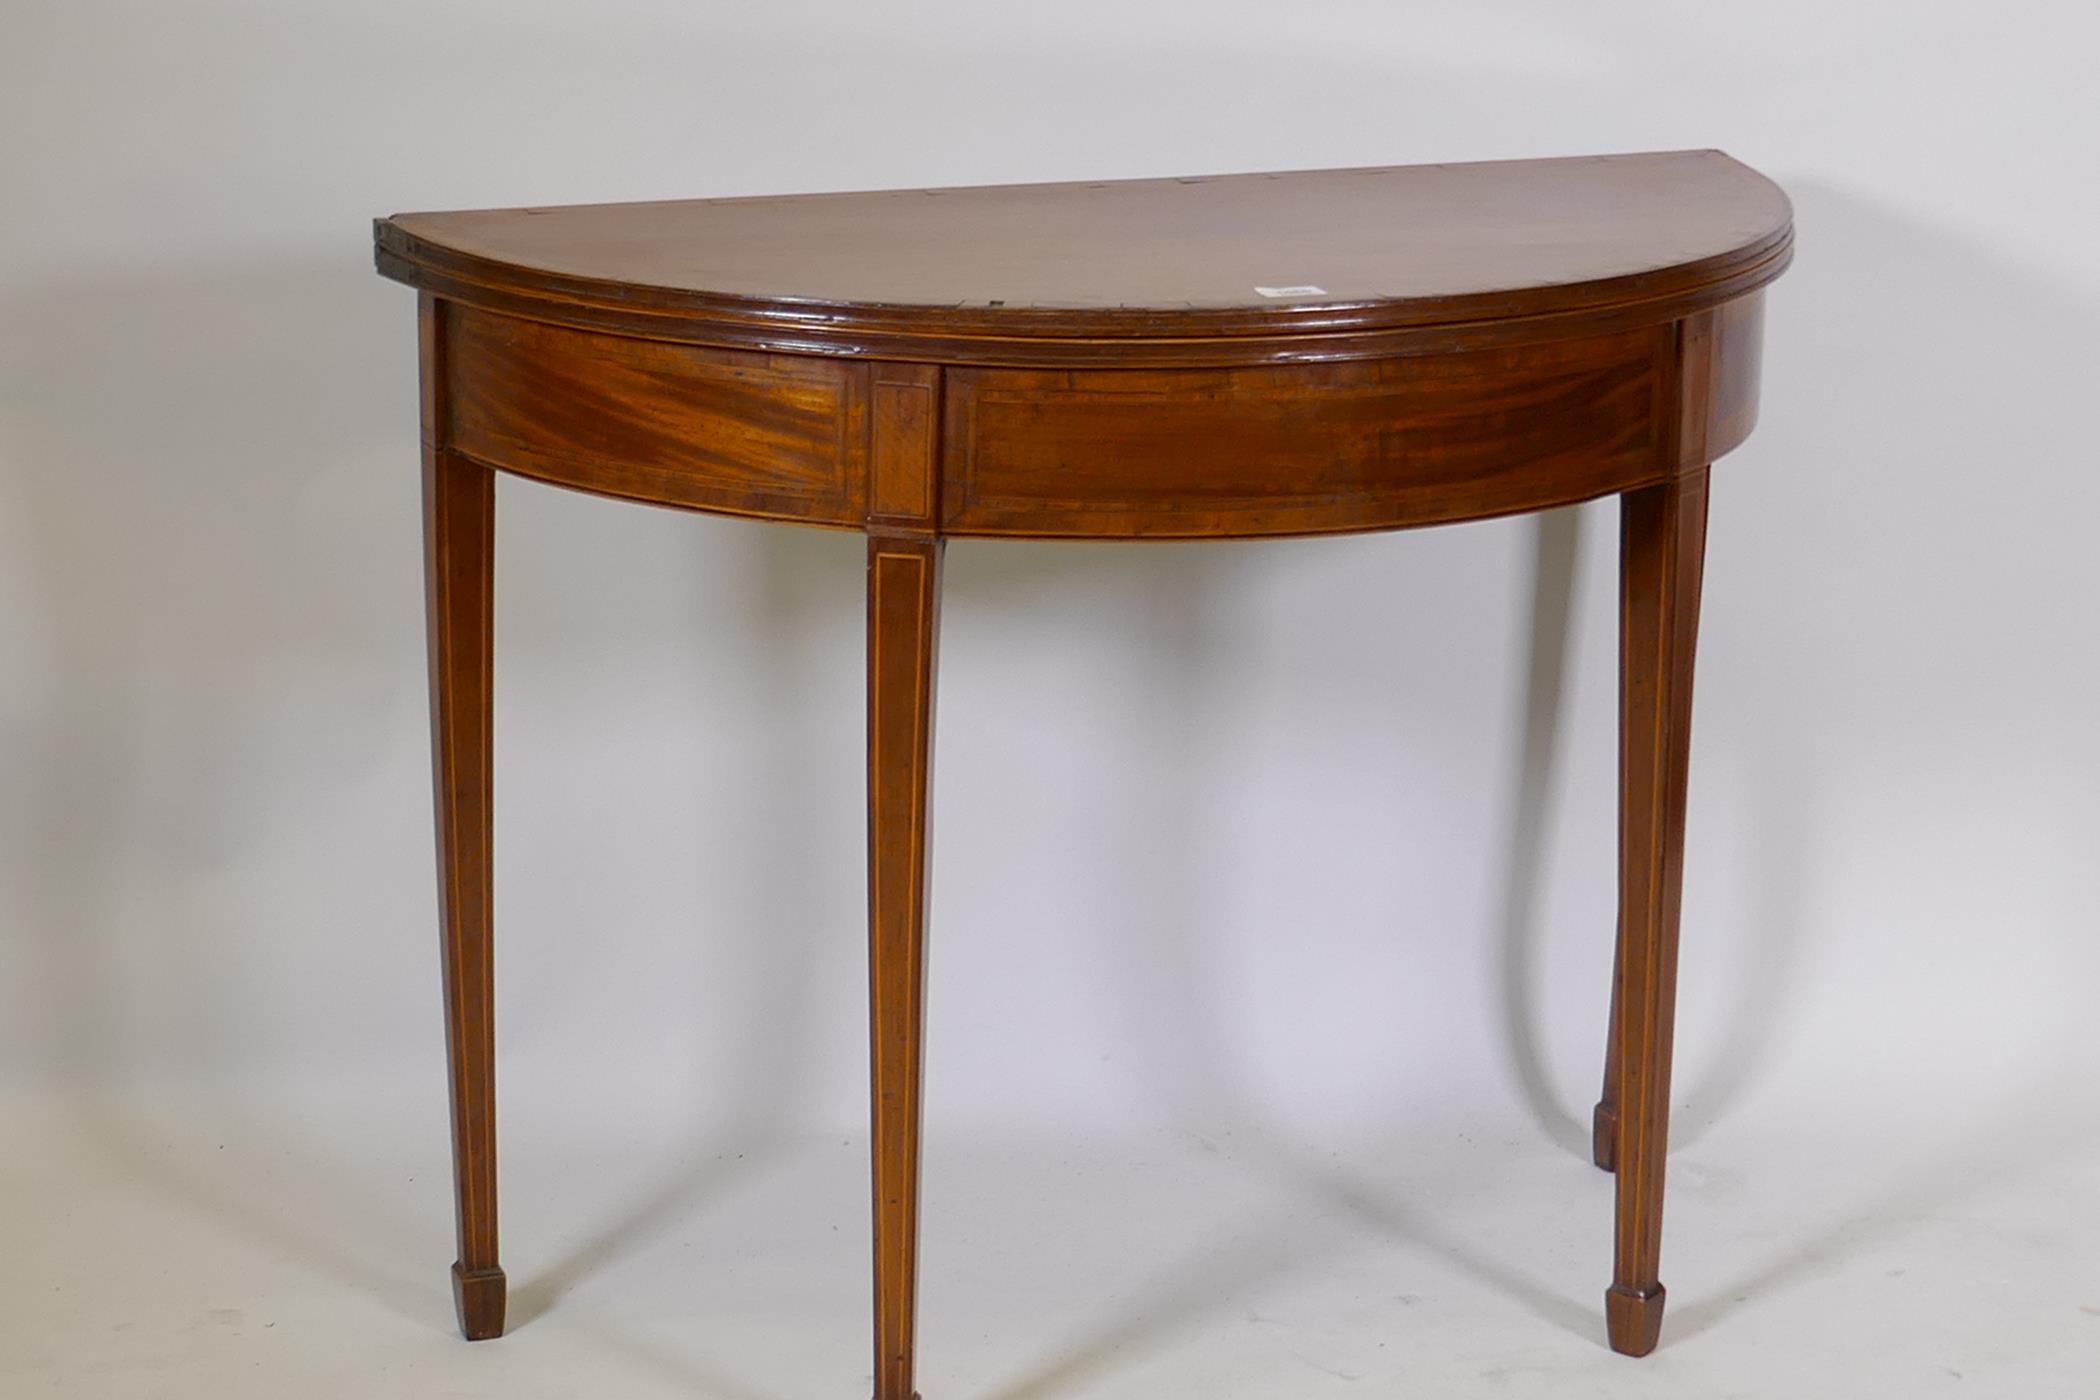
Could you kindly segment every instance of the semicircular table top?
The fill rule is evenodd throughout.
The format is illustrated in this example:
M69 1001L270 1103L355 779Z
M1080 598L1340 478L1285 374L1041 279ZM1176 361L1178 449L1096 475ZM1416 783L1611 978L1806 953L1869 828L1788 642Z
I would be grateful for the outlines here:
M1109 338L1190 340L1359 333L1638 308L1663 321L1763 284L1782 271L1791 250L1791 205L1776 184L1719 151L1700 151L1260 174L398 214L374 226L380 271L445 296L600 326L642 325L679 339L799 352L878 354L902 336L962 359L999 358L998 344Z

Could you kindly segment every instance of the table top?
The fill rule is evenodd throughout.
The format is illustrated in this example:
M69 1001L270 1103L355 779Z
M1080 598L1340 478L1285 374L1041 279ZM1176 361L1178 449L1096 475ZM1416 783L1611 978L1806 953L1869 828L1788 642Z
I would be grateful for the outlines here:
M1684 313L1705 289L1776 277L1791 245L1791 206L1774 183L1716 150L1573 158L1156 179L402 214L376 222L377 262L387 275L471 300L529 299L602 323L624 317L676 318L699 327L689 338L791 351L882 353L897 336L979 357L986 342L1324 335L1536 317L1649 303L1657 321Z
M1694 151L1474 164L401 215L376 223L378 270L422 291L425 442L485 466L608 495L800 523L939 536L1241 537L1397 528L1535 509L1648 487L1700 470L1742 441L1755 421L1763 287L1784 270L1792 248L1790 205L1771 181L1717 151Z

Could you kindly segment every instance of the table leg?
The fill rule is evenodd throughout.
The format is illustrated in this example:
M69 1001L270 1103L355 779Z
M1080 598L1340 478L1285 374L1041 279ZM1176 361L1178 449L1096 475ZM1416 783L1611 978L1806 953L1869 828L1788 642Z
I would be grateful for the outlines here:
M1666 1154L1692 682L1706 522L1707 470L1702 467L1668 482L1623 495L1621 560L1620 903L1615 1027L1616 1221L1614 1281L1605 1299L1612 1349L1637 1357L1655 1349L1666 1299L1658 1274Z
M871 1061L875 1298L875 1400L911 1400L913 1396L922 1094L928 804L942 543L933 538L870 536L868 547L868 685Z
M426 577L437 845L459 1257L451 1270L460 1329L472 1341L501 1335L504 1325L506 1282L498 1260L493 1064L492 860L492 673L494 473L443 450L425 451Z
M1608 1173L1616 1169L1618 1136L1617 1119L1617 1089L1621 1024L1621 1006L1619 992L1620 962L1616 949L1622 935L1615 931L1613 978L1602 1093L1593 1113L1592 1152L1595 1165Z

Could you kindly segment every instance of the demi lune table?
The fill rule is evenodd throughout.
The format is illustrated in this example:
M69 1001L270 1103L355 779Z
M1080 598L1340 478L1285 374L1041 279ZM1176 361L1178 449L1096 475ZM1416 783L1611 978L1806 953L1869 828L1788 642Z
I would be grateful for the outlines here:
M1790 261L1791 207L1776 185L1717 151L1695 151L1515 162L400 215L375 224L378 270L419 290L423 462L435 783L459 1255L453 1271L460 1326L470 1339L501 1334L506 1296L497 1243L492 1022L491 642L494 481L498 472L649 503L866 533L875 1400L911 1400L913 1390L929 778L942 547L949 537L1244 538L1407 528L1538 510L1613 494L1621 498L1619 912L1611 1026L1593 1155L1616 1179L1615 1265L1605 1307L1611 1347L1638 1356L1657 1344L1665 1297L1658 1278L1693 663L1711 463L1745 439L1756 414L1764 288Z

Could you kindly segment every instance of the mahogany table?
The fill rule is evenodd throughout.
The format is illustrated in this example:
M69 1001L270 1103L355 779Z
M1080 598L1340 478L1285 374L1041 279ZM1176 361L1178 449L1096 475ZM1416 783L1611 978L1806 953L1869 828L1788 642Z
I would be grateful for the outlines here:
M1619 923L1605 1087L1593 1124L1596 1163L1617 1170L1615 1272L1604 1302L1611 1346L1639 1356L1657 1344L1665 1297L1658 1278L1691 690L1710 463L1745 439L1756 416L1763 289L1790 261L1791 207L1778 187L1721 153L1701 151L1479 164L402 215L375 224L378 270L420 290L423 456L436 802L459 1252L453 1272L460 1325L470 1339L501 1333L506 1295L497 1244L492 1031L491 719L493 502L498 471L649 503L866 533L876 1400L913 1396L928 795L942 547L948 537L1236 538L1357 532L1478 519L1618 494L1621 504Z

